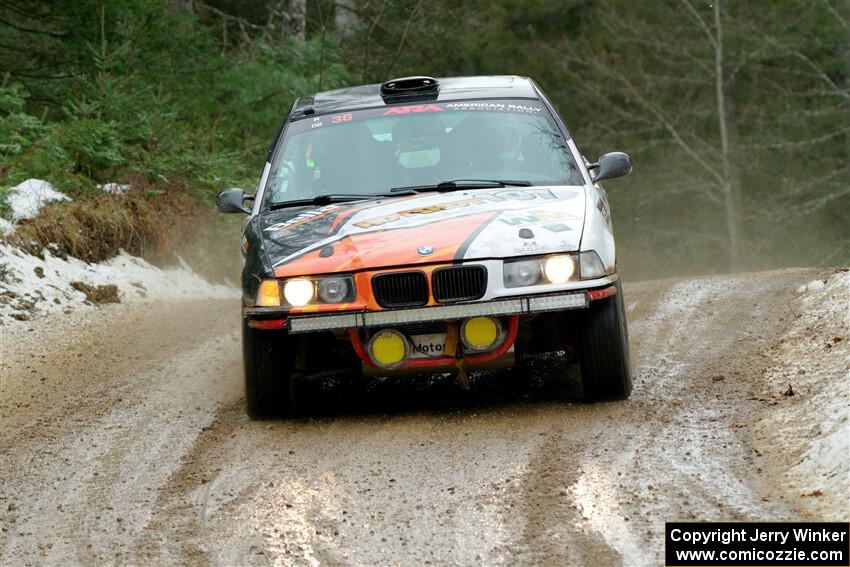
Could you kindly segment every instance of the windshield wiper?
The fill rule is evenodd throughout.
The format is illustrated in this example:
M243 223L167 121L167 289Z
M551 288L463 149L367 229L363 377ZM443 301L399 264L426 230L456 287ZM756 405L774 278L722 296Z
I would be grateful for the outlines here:
M450 191L460 189L504 188L509 186L526 187L532 186L531 182L524 180L499 180L477 179L457 179L438 182L435 184L414 186L398 187L390 189L391 193L405 192L438 191Z
M268 210L275 210L292 207L305 206L319 206L337 203L371 200L392 197L403 196L407 194L416 194L415 190L390 194L362 194L358 195L350 194L329 194L319 195L312 198L291 200L271 203Z

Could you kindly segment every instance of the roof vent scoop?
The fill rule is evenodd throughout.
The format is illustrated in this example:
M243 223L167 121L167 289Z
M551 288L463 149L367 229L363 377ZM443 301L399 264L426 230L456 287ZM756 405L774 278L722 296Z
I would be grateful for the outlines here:
M412 76L389 80L381 85L381 94L383 98L404 97L418 97L437 94L439 90L439 83L434 77L420 76Z

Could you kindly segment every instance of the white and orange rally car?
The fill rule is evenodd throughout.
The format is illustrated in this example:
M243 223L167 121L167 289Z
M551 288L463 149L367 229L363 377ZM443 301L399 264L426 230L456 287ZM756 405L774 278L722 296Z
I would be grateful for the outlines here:
M241 189L226 189L216 198L219 211L247 213L242 239L243 339L247 413L256 418L293 414L297 382L338 372L386 375L456 372L465 386L469 371L517 365L532 356L572 357L580 367L585 400L626 399L631 391L628 334L607 196L598 182L630 173L632 160L622 152L605 153L593 164L583 159L559 113L534 81L516 75L454 78L410 77L321 93L297 99L271 147L256 194L248 195Z

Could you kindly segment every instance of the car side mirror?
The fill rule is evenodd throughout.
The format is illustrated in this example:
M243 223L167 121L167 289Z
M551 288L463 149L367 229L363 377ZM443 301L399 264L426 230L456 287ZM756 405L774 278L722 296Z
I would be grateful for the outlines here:
M224 213L240 213L251 214L251 209L244 207L244 201L254 201L255 195L246 195L243 189L239 188L230 188L222 191L216 196L215 204L218 211Z
M633 168L633 164L631 159L626 153L620 152L610 152L600 156L598 162L594 164L590 164L588 168L598 170L593 180L594 183L607 179L617 178L629 174Z

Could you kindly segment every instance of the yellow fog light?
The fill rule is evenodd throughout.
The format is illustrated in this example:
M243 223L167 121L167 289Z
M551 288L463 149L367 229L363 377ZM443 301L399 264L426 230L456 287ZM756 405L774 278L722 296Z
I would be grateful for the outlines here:
M566 283L572 276L575 270L575 263L571 257L566 255L560 255L547 258L544 263L544 274L549 281L554 284L559 284Z
M461 328L461 337L466 347L475 351L483 351L492 348L498 340L500 335L500 327L497 321L488 317L474 317L464 321Z
M379 367L386 368L392 368L397 366L403 362L409 355L409 343L405 336L397 331L389 329L384 329L374 334L370 340L368 346L368 351L371 358Z
M281 305L280 298L280 288L277 280L263 280L259 287L257 295L256 305L262 307L276 307Z
M287 281L284 285L284 296L286 300L291 306L300 307L308 304L313 298L315 291L315 287L313 281L305 279L293 279Z

